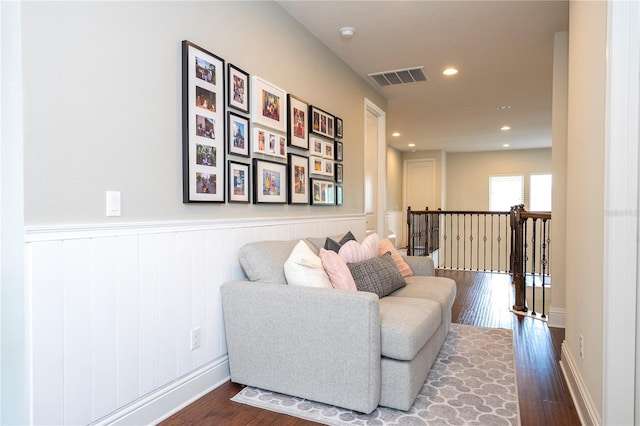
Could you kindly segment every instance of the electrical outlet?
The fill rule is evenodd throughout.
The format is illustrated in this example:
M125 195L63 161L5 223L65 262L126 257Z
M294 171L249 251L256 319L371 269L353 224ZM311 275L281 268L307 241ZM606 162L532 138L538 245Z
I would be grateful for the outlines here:
M584 340L582 335L580 335L579 338L579 355L581 359L584 359Z
M201 343L201 331L199 327L198 327L191 330L191 350L194 350L200 347Z

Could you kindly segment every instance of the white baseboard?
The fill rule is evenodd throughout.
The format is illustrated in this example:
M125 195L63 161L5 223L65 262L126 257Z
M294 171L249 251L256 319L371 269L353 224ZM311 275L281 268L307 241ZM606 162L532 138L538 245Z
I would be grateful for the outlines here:
M91 425L131 425L156 424L165 419L229 380L230 376L228 357L224 356L195 370L189 374L163 387L93 423Z
M578 414L582 425L601 425L601 418L583 380L575 361L566 343L562 342L562 354L560 364L562 371L568 386Z
M566 312L564 308L555 308L551 305L549 309L548 322L548 326L551 327L561 328L565 328L566 320L565 322L566 316Z

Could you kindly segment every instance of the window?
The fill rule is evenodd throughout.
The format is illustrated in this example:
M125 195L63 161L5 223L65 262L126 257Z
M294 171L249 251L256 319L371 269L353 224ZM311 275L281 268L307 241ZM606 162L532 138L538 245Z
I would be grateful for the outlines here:
M551 211L552 195L552 174L537 174L530 176L529 206L528 211Z
M490 211L509 211L512 206L522 204L524 201L524 179L522 175L517 175L515 176L490 176L489 181L489 207Z

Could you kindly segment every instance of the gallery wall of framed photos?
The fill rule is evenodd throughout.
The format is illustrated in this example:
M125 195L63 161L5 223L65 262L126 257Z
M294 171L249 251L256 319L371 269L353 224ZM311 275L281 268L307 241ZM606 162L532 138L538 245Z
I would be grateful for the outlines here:
M343 144L344 124L342 119L315 105L256 75L252 75L238 66L185 39L182 43L183 203L307 204L315 206L341 206L343 199L344 154Z

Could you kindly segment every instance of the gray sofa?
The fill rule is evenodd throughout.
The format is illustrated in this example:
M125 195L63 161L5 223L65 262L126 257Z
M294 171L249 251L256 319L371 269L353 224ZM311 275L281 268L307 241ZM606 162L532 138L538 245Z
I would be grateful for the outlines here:
M232 382L256 387L367 413L373 411L378 405L404 410L411 407L444 341L451 322L451 309L456 293L455 281L435 276L432 258L404 256L414 275L406 278L406 286L381 299L375 293L287 285L284 273L284 263L299 240L254 242L242 247L238 257L248 279L226 283L220 287ZM325 240L310 238L305 240L316 252Z

